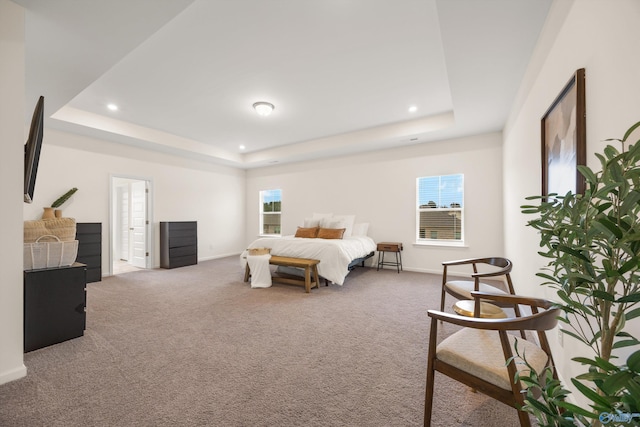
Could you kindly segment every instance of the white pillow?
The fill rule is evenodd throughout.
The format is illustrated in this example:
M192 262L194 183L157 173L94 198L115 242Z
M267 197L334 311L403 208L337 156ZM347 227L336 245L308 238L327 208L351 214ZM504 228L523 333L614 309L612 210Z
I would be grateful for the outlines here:
M344 234L343 237L350 237L352 234L354 224L355 220L355 215L334 215L331 220L338 220L344 222L345 226L346 229ZM342 227L328 227L331 228L344 228Z
M347 225L344 221L340 220L336 220L335 218L325 218L321 220L320 225L321 228L332 229L337 229L344 228L345 230L345 235L346 233Z
M304 221L304 228L308 228L319 227L320 225L320 219L309 218L305 218Z
M368 231L369 223L358 223L353 225L352 236L367 236Z
M327 214L319 213L313 213L312 218L313 219L317 219L330 218L334 215L331 213L325 213Z

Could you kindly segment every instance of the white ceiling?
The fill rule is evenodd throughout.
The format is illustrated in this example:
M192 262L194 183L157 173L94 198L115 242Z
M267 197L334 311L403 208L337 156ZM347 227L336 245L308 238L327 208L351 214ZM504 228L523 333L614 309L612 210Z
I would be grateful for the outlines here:
M246 168L332 156L502 130L552 0L104 0L13 0L27 9L26 32L26 105L35 105L38 95L44 95L49 127L192 158ZM258 100L275 104L272 116L258 116L251 106ZM120 109L113 113L106 108L107 103L116 103ZM418 108L413 114L407 111L412 104Z

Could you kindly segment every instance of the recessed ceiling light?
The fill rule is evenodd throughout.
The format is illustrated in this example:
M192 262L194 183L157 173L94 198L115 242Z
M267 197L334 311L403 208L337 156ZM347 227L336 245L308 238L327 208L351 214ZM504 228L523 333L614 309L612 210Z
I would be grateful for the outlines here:
M118 106L115 104L111 103L107 105L107 108L112 111L116 111L118 110Z
M241 150L245 150L246 146L245 148L245 145L240 145L239 148Z
M267 116L271 114L271 113L274 109L275 108L273 104L266 102L257 102L253 104L253 107L259 115L263 116Z
M417 111L417 106L413 105L409 107L408 111L411 113L413 113Z

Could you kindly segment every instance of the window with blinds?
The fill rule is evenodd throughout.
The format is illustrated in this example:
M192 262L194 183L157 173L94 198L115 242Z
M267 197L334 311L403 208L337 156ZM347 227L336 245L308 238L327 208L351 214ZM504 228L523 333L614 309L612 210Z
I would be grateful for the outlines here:
M277 189L275 190L266 190L260 191L260 235L281 235L281 208L282 194L281 190Z
M437 241L462 242L464 238L464 185L463 174L423 177L417 178L417 223L416 230L418 242Z

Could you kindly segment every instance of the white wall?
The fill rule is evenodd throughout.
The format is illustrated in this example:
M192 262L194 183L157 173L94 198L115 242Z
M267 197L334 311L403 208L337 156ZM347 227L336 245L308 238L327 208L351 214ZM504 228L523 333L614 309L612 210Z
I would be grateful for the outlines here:
M200 260L240 253L244 246L244 188L245 172L242 170L172 157L164 154L147 152L123 145L54 130L48 127L45 132L33 203L24 208L24 220L40 219L43 206L49 206L58 196L75 186L79 189L63 207L63 216L75 218L77 222L101 222L103 226L102 270L105 275L109 270L110 202L110 181L112 175L135 177L152 181L152 220L155 245L153 265L159 267L159 221L198 221L198 254Z
M495 133L468 138L435 142L333 159L320 160L247 171L247 223L247 244L259 235L259 190L282 189L282 218L283 234L294 234L297 226L302 226L304 218L315 212L356 215L356 222L370 222L369 235L376 241L398 241L404 244L403 263L405 269L441 273L441 261L470 257L503 254L502 217L502 134ZM416 178L424 176L452 174L463 173L465 181L465 219L466 247L420 246L414 245L416 216Z
M559 20L561 25L548 27L540 39L547 42L541 49L539 59L531 63L532 78L524 83L530 90L517 110L513 111L505 131L504 166L506 253L518 267L514 271L514 285L520 293L554 298L554 292L539 286L540 280L534 276L544 262L537 254L538 238L534 230L522 226L530 218L519 213L526 196L540 194L541 171L540 160L540 119L576 69L586 68L587 164L598 169L599 163L592 153L604 147L603 139L622 136L628 127L640 119L640 58L637 54L640 44L640 3L636 0L618 0L614 2L599 0L580 0L575 2L557 1L552 8L549 20ZM553 333L552 345L556 364L564 378L572 377L584 370L581 366L571 363L570 358L585 350L567 336L564 340L564 347L560 347ZM626 327L640 335L640 321ZM568 11L565 21L560 18Z
M0 95L0 164L0 199L4 201L0 218L0 234L2 240L0 258L0 385L26 375L26 369L23 363L23 289L22 266L22 225L24 142L27 138L24 133L25 103L24 97L25 83L24 28L24 9L9 1L0 0Z

